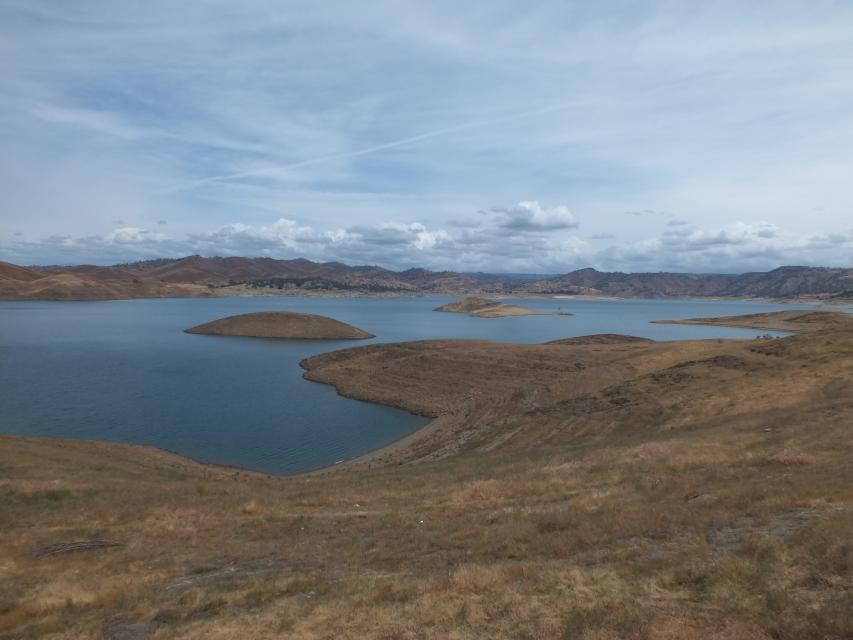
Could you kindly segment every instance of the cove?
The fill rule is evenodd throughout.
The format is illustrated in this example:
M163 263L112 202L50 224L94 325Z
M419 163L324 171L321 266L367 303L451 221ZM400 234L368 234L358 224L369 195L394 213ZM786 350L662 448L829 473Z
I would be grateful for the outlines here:
M310 355L382 341L386 342L435 338L468 338L531 343L593 333L625 333L661 340L697 338L751 338L757 331L716 327L648 324L650 320L739 314L808 307L747 302L676 300L581 301L535 298L518 302L530 308L569 310L574 316L538 316L486 319L430 311L453 297L387 298L237 297L204 299L164 299L99 302L0 302L0 433L103 440L157 446L205 462L237 466L275 474L299 473L350 459L408 435L426 423L426 419L400 410L339 397L332 387L303 380L299 361ZM189 335L183 329L228 315L278 309L326 315L373 332L378 338L362 341L295 341Z

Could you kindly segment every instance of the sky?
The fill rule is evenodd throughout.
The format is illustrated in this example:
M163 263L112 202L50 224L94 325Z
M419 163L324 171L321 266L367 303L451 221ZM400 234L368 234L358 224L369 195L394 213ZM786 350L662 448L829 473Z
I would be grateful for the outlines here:
M0 259L21 264L107 264L192 254L262 256L466 271L560 273L583 267L629 271L744 272L794 264L853 266L853 1L676 1L406 1L88 1L0 0Z

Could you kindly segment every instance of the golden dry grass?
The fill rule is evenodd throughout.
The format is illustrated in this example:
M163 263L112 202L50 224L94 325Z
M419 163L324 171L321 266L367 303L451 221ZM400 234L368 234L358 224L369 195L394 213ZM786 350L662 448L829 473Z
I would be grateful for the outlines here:
M504 400L486 403L488 388L475 385L450 395L430 384L429 369L452 368L460 346L410 347L400 361L425 356L424 371L406 383L425 391L418 400L434 409L467 414L470 434L455 423L449 434L465 434L464 444L427 462L387 467L354 467L340 473L279 479L209 467L138 446L0 437L0 638L99 638L130 623L153 638L356 638L815 639L853 637L853 470L853 336L836 329L776 341L717 342L653 345L558 346L556 361L533 349L534 367L511 349L484 347L495 365L488 383ZM383 354L370 348L330 358L341 371L350 372L353 357L377 377L376 393L404 396L394 348L381 376L369 360ZM108 538L123 546L32 560L31 551L56 542ZM590 378L577 394L569 364L583 361ZM525 395L525 385L548 370L551 389ZM432 440L415 446L415 460L434 450ZM517 385L501 366L515 367Z

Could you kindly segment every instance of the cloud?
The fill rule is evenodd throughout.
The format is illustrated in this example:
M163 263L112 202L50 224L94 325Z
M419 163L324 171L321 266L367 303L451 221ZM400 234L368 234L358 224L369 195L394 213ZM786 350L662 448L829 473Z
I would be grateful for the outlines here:
M722 272L731 273L755 270L769 270L783 265L850 266L853 253L853 231L848 233L800 235L765 221L747 222L738 221L720 228L700 228L690 225L670 226L659 236L607 248L597 255L598 263L606 268L615 268L633 270L662 270L692 272Z
M407 246L420 250L433 248L440 242L447 240L450 236L444 231L429 231L422 223L414 223L406 224L389 222L374 227L366 226L358 226L350 228L334 237L340 241L357 241L368 245L387 246Z
M525 201L508 208L492 208L490 212L497 215L497 225L501 228L514 231L527 232L552 231L577 228L579 223L567 206L560 205L549 208L544 207L537 201Z
M155 257L178 257L191 254L234 256L266 256L278 258L304 257L322 261L342 261L351 264L374 264L394 268L418 266L440 269L509 269L517 271L551 269L578 260L587 249L584 241L566 233L578 222L565 206L544 208L535 202L525 202L509 207L494 207L476 225L432 227L420 222L388 221L373 225L361 224L322 229L283 217L265 225L230 223L206 232L192 232L178 238L140 227L120 227L105 234L85 236L55 235L35 241L14 240L0 244L0 250L20 263L115 263Z
M819 10L803 13L801 1L781 0L744 9L737 3L640 2L621 12L610 3L592 3L580 13L572 3L496 0L485 5L405 0L358 5L340 0L309 4L246 0L237 12L229 3L182 4L178 20L172 3L154 0L143 5L94 0L81 4L28 0L0 5L0 52L8 62L0 79L0 243L45 262L124 260L123 250L171 255L198 247L212 252L334 256L396 264L484 265L551 270L583 261L612 260L627 268L662 265L736 270L752 247L751 264L844 258L853 192L853 121L846 106L853 100L853 76L846 71L853 54L853 3L819 1ZM169 230L163 239L135 232L109 236L114 228ZM578 240L576 211L600 236ZM683 232L660 235L648 222ZM743 229L762 219L777 228ZM52 235L68 241L20 243ZM536 195L537 201L517 203L519 193ZM477 210L494 203L505 205L478 216Z
M165 239L164 235L140 228L132 227L123 227L114 230L106 236L105 241L121 245L124 244L143 244L151 242L157 242Z
M737 222L722 229L712 230L697 229L689 226L679 226L667 229L661 239L663 246L673 251L680 251L703 250L710 247L719 246L753 246L770 244L766 242L777 238L780 232L779 228L769 222L759 222L751 223Z
M286 253L297 253L302 250L313 255L316 251L309 251L312 245L324 243L327 236L307 226L301 225L290 219L281 218L267 226L254 226L241 223L229 224L211 232L196 234L190 234L183 244L191 252L199 252L209 255L282 255Z
M666 215L665 212L658 211L649 209L639 210L624 211L625 215L628 215L638 217L642 217L652 215Z
M103 134L131 140L141 137L142 133L132 127L125 125L120 118L111 113L82 108L72 108L55 105L39 104L30 109L30 114L36 118L46 123L56 125L67 125L79 129L92 131Z
M234 222L203 233L190 233L178 238L140 227L121 227L102 235L76 236L56 234L34 241L16 237L0 244L4 257L23 264L46 263L118 263L155 257L179 257L191 254L285 258L303 257L319 261L340 261L351 265L374 264L399 270L419 265L433 269L559 273L590 265L600 269L638 271L727 272L767 270L786 264L849 265L853 249L853 230L835 233L817 233L804 236L765 221L736 222L720 227L703 228L692 225L666 226L659 235L609 244L617 236L601 232L585 239L573 234L571 229L551 229L555 222L548 211L540 225L508 234L506 224L519 206L486 209L479 226L431 227L424 223L391 221L378 224L319 228L282 217L262 226ZM566 207L554 207L551 211L567 211Z

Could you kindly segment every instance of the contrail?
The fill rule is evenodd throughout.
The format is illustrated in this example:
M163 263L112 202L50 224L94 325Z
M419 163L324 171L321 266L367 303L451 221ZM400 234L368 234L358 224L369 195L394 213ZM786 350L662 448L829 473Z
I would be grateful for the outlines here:
M402 146L429 139L478 128L486 127L501 123L559 111L571 109L575 105L563 104L493 118L440 129L412 136L353 151L323 155L293 163L249 171L208 177L193 182L187 185L171 190L174 192L193 189L208 183L232 180L256 176L261 176L272 171L281 170L296 169L329 161L366 155Z

